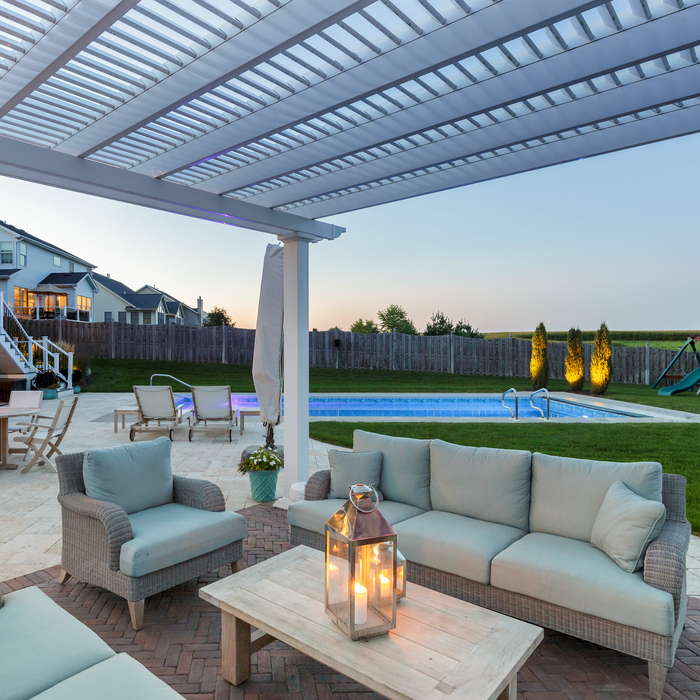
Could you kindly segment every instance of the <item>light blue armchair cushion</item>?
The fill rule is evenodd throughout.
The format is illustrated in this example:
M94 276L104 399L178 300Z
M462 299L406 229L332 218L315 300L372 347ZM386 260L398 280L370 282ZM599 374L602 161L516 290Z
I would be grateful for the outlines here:
M346 502L347 498L341 499L330 499L314 501L302 501L290 504L287 517L288 524L320 534L325 535L325 525L328 519ZM402 503L385 500L378 503L378 510L392 527L399 522L423 513L421 509Z
M208 553L246 537L246 524L242 515L230 511L212 512L175 503L171 503L128 515L135 538L121 545L120 570L128 576L139 577Z
M328 454L330 469L330 490L327 498L337 498L348 499L350 487L359 483L371 486L377 489L380 501L382 497L379 487L382 467L382 453L377 451L367 452L350 452L331 449Z
M0 695L3 700L26 700L35 696L62 681L111 657L115 654L93 631L61 608L37 587L30 587L5 595L5 604L0 612Z
M35 697L35 700L182 700L182 696L140 663L125 653L120 653L64 681Z
M514 527L524 531L528 530L530 504L531 452L523 451L459 446L439 440L433 440L430 447L430 496L433 510L448 512Z
M87 495L92 498L113 503L120 506L129 514L173 502L173 481L170 457L172 443L168 438L162 437L155 440L94 450L85 451L83 466L83 477Z
M491 560L501 551L525 535L524 531L516 528L445 512L431 511L398 523L393 526L398 538L398 545L405 558L409 561L463 577L487 585L490 580Z
M354 430L353 452L380 451L383 455L380 485L380 489L385 499L414 506L423 510L430 510L430 441L386 436L359 430Z
M645 552L650 543L659 533L665 521L666 509L662 502L648 500L636 495L619 480L611 485L606 495L593 527L591 541L593 546L603 551L625 571L631 573L643 567Z
M491 582L493 586L614 622L666 636L672 635L675 626L673 597L669 594L644 583L642 572L626 573L612 559L589 543L576 539L541 533L530 533L511 545L495 557L491 565Z
M570 537L590 543L593 527L608 489L615 481L620 481L640 497L655 501L662 501L662 468L660 464L651 462L621 463L556 457L535 453L532 459L532 475L530 521L530 531Z

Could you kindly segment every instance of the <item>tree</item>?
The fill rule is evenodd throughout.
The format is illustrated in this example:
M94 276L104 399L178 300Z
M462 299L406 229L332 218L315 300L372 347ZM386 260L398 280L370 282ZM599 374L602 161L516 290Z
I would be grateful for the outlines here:
M401 307L395 304L391 304L386 309L378 311L378 315L380 322L380 327L382 332L393 332L413 335L417 335L418 332L413 322L408 316L406 311Z
M454 332L454 324L444 313L438 310L436 313L432 314L426 328L424 335L429 336L440 336L449 335Z
M235 326L235 321L232 321L230 317L224 308L215 307L208 313L208 319L202 324L205 326Z
M581 330L573 327L569 331L567 336L568 354L565 360L565 377L569 385L570 391L579 391L583 388L585 370L584 355Z
M549 375L549 367L547 345L547 335L545 326L542 321L536 329L532 338L532 352L530 366L530 371L533 382L533 389L538 390L547 386Z
M363 320L361 317L350 326L350 331L356 333L379 333L379 328L373 320L369 319Z
M593 393L599 395L605 393L610 382L613 370L612 359L612 349L609 331L604 321L595 335L593 354L591 360L590 375Z
M455 324L454 330L454 334L458 336L480 338L484 338L484 334L478 332L478 329L474 328L464 319L462 319Z

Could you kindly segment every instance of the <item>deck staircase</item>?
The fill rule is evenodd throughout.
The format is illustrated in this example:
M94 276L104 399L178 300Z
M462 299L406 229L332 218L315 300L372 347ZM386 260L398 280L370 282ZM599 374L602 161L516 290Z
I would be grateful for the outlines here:
M60 391L73 392L72 379L73 354L65 351L46 337L35 339L29 336L0 291L0 314L2 322L0 326L0 382L5 383L12 382L17 389L30 389L32 381L38 372L52 370L59 376L61 385Z

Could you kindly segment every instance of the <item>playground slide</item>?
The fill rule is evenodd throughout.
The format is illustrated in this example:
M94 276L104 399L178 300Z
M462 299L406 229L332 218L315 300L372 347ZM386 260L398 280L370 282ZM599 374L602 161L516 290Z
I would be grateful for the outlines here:
M662 388L659 390L658 395L663 396L670 396L676 393L690 390L696 387L700 382L700 367L691 372L679 382L674 385Z

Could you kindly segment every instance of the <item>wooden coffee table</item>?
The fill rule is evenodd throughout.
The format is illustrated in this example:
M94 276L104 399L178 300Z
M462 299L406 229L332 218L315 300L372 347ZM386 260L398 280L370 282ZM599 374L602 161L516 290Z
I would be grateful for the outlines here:
M393 700L448 700L501 700L515 700L518 671L544 637L542 629L411 583L407 587L407 595L397 607L397 628L389 634L357 642L350 641L330 619L324 610L324 554L303 545L200 589L199 595L222 610L222 649L223 677L236 686L250 677L251 654L277 639ZM252 636L251 625L259 629Z

